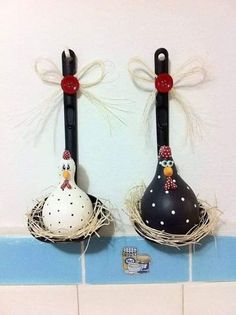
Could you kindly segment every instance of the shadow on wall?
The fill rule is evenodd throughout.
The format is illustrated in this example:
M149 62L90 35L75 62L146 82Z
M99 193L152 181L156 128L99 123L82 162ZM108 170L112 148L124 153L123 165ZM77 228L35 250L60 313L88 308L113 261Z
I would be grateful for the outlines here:
M166 254L172 254L176 255L187 254L191 251L192 253L196 253L201 251L202 250L207 246L215 242L215 238L212 236L208 236L203 239L202 239L200 243L192 245L188 245L183 247L177 248L161 245L147 240L148 244L157 250Z
M51 244L54 248L67 254L74 255L83 254L83 252L86 252L86 254L95 254L107 248L112 239L111 237L103 237L96 247L92 246L91 248L89 244L92 240L88 238L86 240L80 241L73 241L70 243L67 242L63 243L59 243ZM96 236L93 237L96 238Z
M189 252L189 247L188 245L183 247L178 248L162 245L156 243L148 240L145 241L154 249L160 252L170 255L177 255L188 254Z
M78 185L83 191L88 192L89 184L89 178L85 169L82 165L80 165L78 166L77 177L77 181Z

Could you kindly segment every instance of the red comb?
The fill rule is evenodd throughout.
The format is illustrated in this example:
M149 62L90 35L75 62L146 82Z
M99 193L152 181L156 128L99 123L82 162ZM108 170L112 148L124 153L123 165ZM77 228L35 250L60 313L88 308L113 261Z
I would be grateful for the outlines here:
M68 160L71 158L71 155L69 151L67 150L65 150L63 154L63 159Z
M171 152L171 148L168 146L161 146L160 150L159 151L160 156L164 158L170 158L172 156Z

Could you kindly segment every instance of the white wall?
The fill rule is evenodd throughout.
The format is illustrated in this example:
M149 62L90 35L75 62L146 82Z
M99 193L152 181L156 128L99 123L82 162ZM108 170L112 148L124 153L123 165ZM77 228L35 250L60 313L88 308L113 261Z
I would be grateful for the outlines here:
M121 125L114 120L112 134L98 111L83 97L78 101L79 113L79 129L80 163L86 171L89 181L89 192L97 196L109 199L119 208L123 207L124 198L129 188L143 180L149 182L155 170L156 156L154 125L152 134L146 144L141 122L142 114L147 94L139 90L132 84L127 71L127 63L130 57L139 56L153 67L153 54L158 47L166 47L170 54L172 70L176 69L188 59L197 55L205 58L212 80L203 86L186 91L181 91L191 105L205 121L206 132L203 140L196 143L194 150L184 143L184 127L182 117L174 103L171 112L171 143L174 156L183 177L201 197L211 201L217 197L219 207L224 211L224 220L228 222L236 222L235 208L236 200L235 180L236 172L235 126L236 108L235 104L236 4L233 0L184 1L144 0L56 1L9 0L1 3L0 54L0 89L1 93L0 106L1 181L0 190L0 227L25 226L25 211L30 208L32 200L41 194L42 190L57 182L57 163L63 150L63 119L62 112L59 118L59 129L56 141L56 150L53 149L52 122L51 127L45 129L41 139L35 147L25 141L22 136L28 127L16 127L17 123L23 119L18 116L23 112L27 112L52 93L53 87L43 84L35 74L33 65L36 58L42 56L51 58L60 68L61 62L60 55L66 45L76 52L82 66L96 58L110 60L115 64L115 71L118 75L115 81L97 86L94 91L97 95L130 99L126 106L130 113L124 116L127 127ZM80 185L85 188L87 181L86 176L82 175ZM124 222L128 222L127 218L122 214Z

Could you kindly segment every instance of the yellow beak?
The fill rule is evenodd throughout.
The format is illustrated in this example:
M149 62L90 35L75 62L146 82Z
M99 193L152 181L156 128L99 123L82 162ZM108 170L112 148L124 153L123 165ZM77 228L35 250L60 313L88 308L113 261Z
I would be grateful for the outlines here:
M167 177L171 177L173 174L173 169L172 168L167 166L168 167L165 167L163 171L165 176Z
M64 172L63 170L63 176L65 180L69 180L70 178L70 173L69 172L65 170Z

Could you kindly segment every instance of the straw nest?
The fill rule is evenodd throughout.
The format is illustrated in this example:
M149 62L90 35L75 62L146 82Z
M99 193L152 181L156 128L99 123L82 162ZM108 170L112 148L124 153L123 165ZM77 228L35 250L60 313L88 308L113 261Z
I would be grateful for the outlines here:
M216 206L212 206L205 201L197 199L199 203L200 209L200 221L198 225L193 227L185 234L171 234L164 231L158 230L151 228L145 224L141 217L140 212L140 202L146 188L145 185L135 186L130 192L126 200L126 207L128 210L128 214L133 225L135 229L139 234L147 239L156 243L169 246L178 248L179 247L197 243L207 235L213 233L215 229L218 224L220 214L220 210Z
M92 202L94 211L90 219L83 228L78 229L77 231L65 236L65 235L57 233L53 233L46 229L43 223L42 214L42 210L46 200L47 200L48 196L45 196L38 200L32 210L27 214L28 220L28 228L31 234L36 238L43 241L50 242L63 242L77 240L83 240L90 237L94 234L99 235L97 231L103 226L109 225L113 219L111 214L109 210L111 206L109 202L103 200L103 203L99 200L94 197L90 197Z

